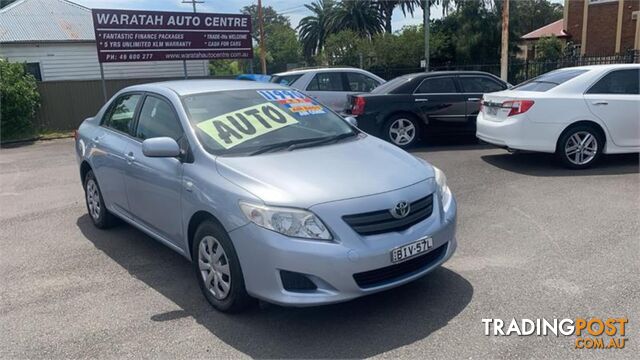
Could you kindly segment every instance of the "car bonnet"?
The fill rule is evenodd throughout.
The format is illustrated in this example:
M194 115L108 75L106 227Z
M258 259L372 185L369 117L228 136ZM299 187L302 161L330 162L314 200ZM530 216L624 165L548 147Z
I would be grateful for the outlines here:
M406 187L434 176L433 169L405 151L374 137L366 137L329 145L243 157L220 157L216 159L219 173L225 178L260 198L265 204L306 208L322 203L377 194Z

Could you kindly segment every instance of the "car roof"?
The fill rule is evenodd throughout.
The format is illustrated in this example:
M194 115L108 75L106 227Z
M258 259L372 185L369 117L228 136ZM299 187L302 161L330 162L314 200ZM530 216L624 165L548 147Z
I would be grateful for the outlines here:
M321 67L319 68L314 68L300 69L294 70L273 74L273 76L281 76L301 74L313 72L329 72L348 71L365 72L367 71L359 68L351 67Z
M600 65L591 65L571 67L562 68L556 70L566 70L570 69L585 70L603 70L618 69L622 69L626 68L629 69L633 69L640 68L640 64L604 64Z
M158 82L131 86L124 89L127 91L142 91L161 92L165 89L173 92L180 96L202 93L235 90L273 89L289 89L289 88L278 84L252 81L241 80L200 79L202 80L181 80Z
M402 76L413 78L425 76L432 76L453 75L483 75L487 76L496 77L496 76L490 73L481 71L477 71L455 70L448 71L435 71L425 72L413 73L407 74Z

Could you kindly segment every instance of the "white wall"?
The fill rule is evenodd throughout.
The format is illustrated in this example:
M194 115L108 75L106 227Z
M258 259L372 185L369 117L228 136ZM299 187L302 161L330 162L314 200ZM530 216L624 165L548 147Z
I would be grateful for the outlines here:
M12 62L39 62L43 81L66 80L81 80L100 79L100 72L95 43L42 43L38 44L0 44L0 57L5 58ZM159 61L155 62L104 63L105 79L142 78L165 77L182 77L184 73L182 61ZM204 76L208 75L207 61L199 60L188 60L187 67L189 76Z

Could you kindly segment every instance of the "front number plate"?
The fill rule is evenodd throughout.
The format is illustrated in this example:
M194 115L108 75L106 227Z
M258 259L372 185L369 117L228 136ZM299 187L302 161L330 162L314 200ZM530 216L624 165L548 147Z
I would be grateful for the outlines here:
M400 262L412 257L416 256L422 253L426 252L433 247L433 241L431 237L425 237L418 240L403 246L396 248L391 251L391 262L394 263Z

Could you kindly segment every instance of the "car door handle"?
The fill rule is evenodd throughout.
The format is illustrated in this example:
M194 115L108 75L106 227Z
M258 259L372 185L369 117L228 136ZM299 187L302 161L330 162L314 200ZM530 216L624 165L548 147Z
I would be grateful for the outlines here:
M595 101L591 103L594 105L608 105L608 102L606 101Z
M99 135L101 136L96 136L92 139L94 143L100 143L100 140L105 136L103 135Z
M132 152L128 152L130 153L125 153L124 155L128 164L130 164L134 162L135 161L135 157Z
M414 99L415 102L425 102L429 101L429 99L419 98Z
M481 98L468 98L467 101L471 101L476 102L481 100Z

